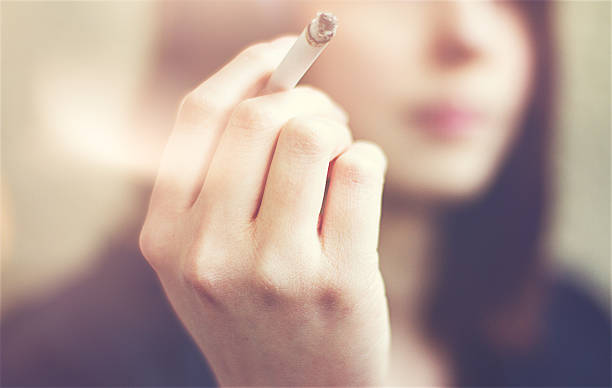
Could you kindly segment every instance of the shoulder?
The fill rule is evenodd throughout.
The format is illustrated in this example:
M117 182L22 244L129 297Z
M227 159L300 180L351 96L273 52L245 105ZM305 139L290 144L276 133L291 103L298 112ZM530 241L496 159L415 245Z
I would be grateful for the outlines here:
M610 357L611 335L611 324L610 313L599 300L594 297L592 291L586 287L586 283L568 274L559 276L552 286L550 300L546 313L546 333L544 337L545 343L550 350L551 356L558 358L561 364L577 372L590 379L581 383L610 385L611 361Z
M583 281L570 274L562 273L555 276L551 284L544 312L543 332L537 344L527 357L517 357L509 360L510 370L514 371L511 376L517 383L528 382L532 385L561 386L611 386L611 323L610 314Z
M601 351L607 353L609 359L611 328L610 312L604 307L604 303L594 297L593 290L587 287L587 283L569 274L561 274L553 281L545 312L546 324L546 338L556 344L570 346L588 346L593 351Z
M587 287L586 283L575 276L567 273L562 273L557 275L552 283L549 301L546 311L550 329L554 331L572 329L588 329L593 334L610 335L610 312L605 308L603 303L594 297L594 291Z

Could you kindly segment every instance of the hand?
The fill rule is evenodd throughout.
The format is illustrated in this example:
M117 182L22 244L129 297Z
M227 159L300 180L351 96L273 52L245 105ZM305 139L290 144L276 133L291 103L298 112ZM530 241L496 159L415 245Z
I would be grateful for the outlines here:
M141 250L158 275L175 310L205 356L221 385L359 385L382 384L387 370L390 335L387 302L377 254L382 189L387 160L379 147L366 141L353 141L345 112L321 91L303 86L287 91L257 97L269 76L296 39L287 37L249 47L184 98L172 133L165 150L140 238Z

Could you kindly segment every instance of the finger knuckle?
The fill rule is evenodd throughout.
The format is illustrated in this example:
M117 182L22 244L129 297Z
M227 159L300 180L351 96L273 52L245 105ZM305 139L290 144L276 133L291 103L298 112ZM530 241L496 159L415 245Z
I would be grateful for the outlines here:
M322 90L310 85L299 85L294 88L292 92L305 95L307 97L314 98L326 101L332 103L333 102L330 96Z
M348 291L348 290L337 284L327 284L318 290L316 297L316 303L319 311L326 317L332 317L336 319L341 319L349 316L355 312L355 302Z
M182 276L184 283L191 287L205 304L212 307L218 308L222 307L222 300L231 287L229 278L225 276L223 272L213 266L206 265L205 260L201 257L191 257L187 259L182 272Z
M304 243L300 244L291 244L290 246L267 249L263 256L258 256L254 270L254 278L257 288L266 300L277 303L281 301L296 300L308 294L310 289L316 286L322 266L321 261L321 251L311 244Z
M201 86L201 87L190 92L184 96L180 104L179 115L184 120L197 120L204 116L214 115L225 109L225 104L221 99L213 97L205 90L205 86Z
M355 143L355 147L361 150L366 157L370 160L375 164L379 166L386 167L387 163L387 157L384 151L380 146L373 142L365 140L360 140Z
M163 258L168 254L169 246L169 241L159 231L146 222L139 235L139 248L143 256L156 271L162 270Z
M362 312L370 306L372 300L378 300L385 297L385 290L383 278L379 270L375 269L367 272L362 271L352 272L351 270L339 272L335 272L332 274L326 273L316 293L316 301L319 311L325 316L336 319L342 319L350 316L358 312Z
M258 265L254 273L253 280L258 294L264 305L269 307L278 306L283 303L285 303L291 294L291 276L279 266L275 265L271 261L267 261Z
M386 158L381 148L373 143L363 142L359 144L355 144L347 151L337 158L335 165L339 170L344 178L350 182L356 184L364 184L380 182L384 177L384 172L386 168Z
M303 155L317 157L325 155L329 152L330 146L328 136L323 132L322 124L319 120L308 117L301 117L297 116L289 120L281 136L282 145L291 151Z
M263 103L257 98L251 98L242 101L233 109L230 119L230 125L247 130L264 129L270 127L273 122L275 122L276 112L270 107Z
M263 71L271 72L278 65L279 49L279 44L283 43L281 39L269 42L260 42L247 47L240 52L236 57L236 61L240 62L246 66L254 67L262 70Z
M248 61L257 62L265 61L268 59L269 43L259 42L247 47L243 49L240 55L243 59Z

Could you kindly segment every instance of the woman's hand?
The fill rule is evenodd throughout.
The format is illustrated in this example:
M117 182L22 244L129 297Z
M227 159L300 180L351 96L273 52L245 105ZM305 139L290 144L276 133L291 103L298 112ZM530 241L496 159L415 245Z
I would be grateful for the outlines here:
M175 310L205 356L221 385L347 385L382 384L386 373L390 335L384 284L379 271L377 250L381 199L386 159L380 148L370 142L352 140L345 113L324 93L307 87L256 97L296 37L287 37L249 47L184 98L164 154L140 238L141 250L158 275ZM325 196L327 177L330 183Z

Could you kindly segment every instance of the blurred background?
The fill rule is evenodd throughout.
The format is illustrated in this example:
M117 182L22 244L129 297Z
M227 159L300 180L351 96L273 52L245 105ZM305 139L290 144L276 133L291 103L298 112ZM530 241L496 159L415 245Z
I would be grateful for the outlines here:
M57 289L88 269L112 238L143 220L143 194L152 182L161 144L149 140L166 134L181 94L193 86L173 81L165 97L150 93L152 79L164 83L165 77L153 76L159 45L165 38L160 27L162 18L167 21L185 5L151 2L2 2L2 75L2 195L1 206L2 228L2 312ZM558 3L556 16L561 58L559 128L555 148L557 190L549 244L562 266L582 277L606 306L610 307L610 132L611 88L610 1L565 1ZM248 43L269 36L257 31L258 23L266 22L264 15L281 15L282 7L268 1L252 1L222 6L210 2L206 12L191 14L189 24L198 26L203 45L192 56L211 55L208 68L201 69L202 80ZM179 29L176 33L190 34L195 31ZM223 47L215 46L216 40L225 42ZM169 114L156 116L160 109ZM279 32L288 26L278 25Z

